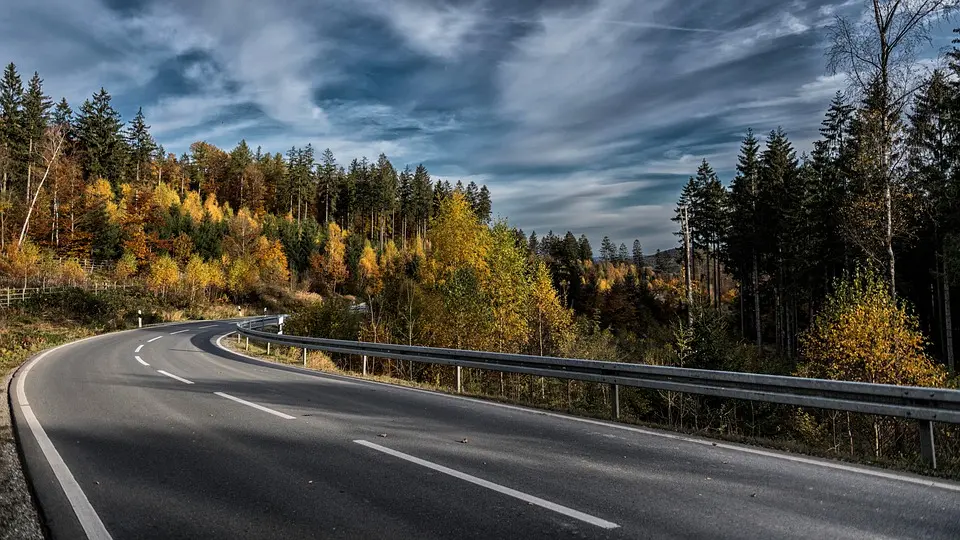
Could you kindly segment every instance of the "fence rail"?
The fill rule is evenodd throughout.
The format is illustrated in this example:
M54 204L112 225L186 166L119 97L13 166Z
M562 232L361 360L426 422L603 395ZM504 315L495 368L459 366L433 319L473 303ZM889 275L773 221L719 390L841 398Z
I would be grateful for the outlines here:
M904 418L917 420L920 430L921 455L929 466L936 469L936 456L933 431L933 422L960 424L960 390L902 386L684 368L577 359L560 358L350 341L279 334L262 330L283 321L273 316L239 322L237 335L258 341L303 349L305 359L307 349L363 356L365 374L367 357L385 358L457 366L457 392L461 390L461 368L465 367L610 384L613 391L613 416L619 419L619 386L626 386L711 396Z
M133 285L125 283L101 282L85 282L82 286L76 287L59 286L55 287L42 287L14 288L12 287L0 288L0 307L10 307L15 303L24 301L77 288L81 288L87 290L91 290L95 292L119 289L124 290L136 287Z

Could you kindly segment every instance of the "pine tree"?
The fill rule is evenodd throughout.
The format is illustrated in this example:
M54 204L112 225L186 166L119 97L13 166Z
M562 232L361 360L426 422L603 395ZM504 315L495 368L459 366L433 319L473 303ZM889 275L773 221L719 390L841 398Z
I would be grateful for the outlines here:
M126 139L130 149L130 157L135 170L135 180L139 185L142 173L146 170L151 157L157 149L157 145L149 132L150 126L146 124L141 106L131 122L126 132Z
M614 262L616 258L616 249L613 243L608 236L604 236L601 243L601 249L600 256L602 261L607 262Z
M122 172L126 157L127 149L121 133L122 125L119 113L114 110L111 104L111 96L102 88L91 99L85 100L75 120L75 130L77 137L77 143L81 158L81 165L85 178L107 178L115 188L125 178Z
M245 139L242 139L229 154L228 177L228 183L225 187L226 191L221 194L221 199L230 201L231 205L238 209L251 206L247 182L249 173L248 168L253 162L253 155Z
M20 177L22 162L27 150L24 146L22 102L24 98L22 82L14 64L10 63L6 67L0 85L0 166L2 177L0 184L0 245L5 244L6 232L6 215L11 206L12 194L8 191L11 187L11 182Z
M623 264L629 261L629 255L627 247L625 243L621 243L618 250L617 257L617 263Z
M938 325L943 329L939 333L944 358L951 372L955 367L950 260L951 245L960 233L960 131L960 121L957 117L958 93L942 71L937 70L932 74L916 97L909 129L909 160L915 181L914 190L921 199L920 204L921 237L932 246L934 261L934 286L939 300L933 307Z
M798 164L794 150L784 131L778 128L769 134L761 159L758 196L758 232L756 243L760 255L760 264L765 273L773 278L774 288L774 315L778 349L791 353L791 340L796 334L791 332L792 324L790 320L792 306L786 304L791 299L785 298L785 286L791 282L787 265L792 247L790 243L796 239L790 237L791 222L793 218L789 191L797 184Z
M762 346L762 322L760 316L760 306L758 238L759 232L757 203L758 203L760 164L760 145L752 130L748 131L742 142L737 167L737 174L731 184L730 199L731 227L727 236L727 265L734 278L741 283L740 295L742 300L746 296L743 285L749 283L749 292L753 301L753 324L757 346Z
M593 261L593 254L591 245L588 238L585 234L581 234L579 241L579 254L580 260L585 261Z
M413 190L413 174L407 165L398 177L398 197L399 209L401 220L401 237L405 243L407 237L408 225L412 222L414 213Z
M489 190L486 185L483 185L478 192L476 210L478 216L481 221L485 223L489 223L491 219L491 212L492 204Z
M332 217L336 212L337 199L339 192L340 175L335 158L331 150L328 148L323 151L318 172L318 192L323 201L324 217L324 222L329 223Z
M420 163L414 173L412 181L413 200L414 208L413 215L417 226L418 234L425 237L427 224L432 216L433 202L433 189L430 177L426 168Z
M378 244L381 248L385 245L387 223L392 221L392 217L397 208L398 178L396 170L385 154L381 153L375 167L374 187L375 201L374 211L376 226L379 230L379 240Z
M479 189L477 185L473 180L465 187L464 193L468 202L471 206L475 213L479 214L478 209L478 203Z
M641 243L640 243L639 239L634 239L632 247L632 259L633 263L640 271L644 266L644 260Z
M533 256L538 256L540 247L538 238L536 232L532 231L529 237L528 242L528 249L529 253Z

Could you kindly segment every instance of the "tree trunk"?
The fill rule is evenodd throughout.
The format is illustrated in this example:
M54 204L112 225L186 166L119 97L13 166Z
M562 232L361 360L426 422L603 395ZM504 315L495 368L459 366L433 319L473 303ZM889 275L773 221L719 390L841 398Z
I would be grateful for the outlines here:
M893 246L892 209L892 195L889 177L886 184L885 193L886 219L886 244L889 266L889 274L891 297L896 298L895 269L895 256Z
M62 133L57 141L56 146L50 159L47 164L45 172L37 188L36 192L29 205L24 221L17 247L22 246L28 227L29 221L34 207L41 190L44 182L49 174L51 168L58 156L63 140Z
M944 317L946 352L948 368L952 374L955 370L955 363L953 343L952 312L951 308L950 285L950 279L946 262L944 259L943 278L943 293Z
M742 284L740 283L738 293L739 301L741 336L741 340L745 339L745 319L744 300L743 295L744 289Z
M754 303L754 317L756 336L756 343L758 348L762 347L762 327L760 315L760 292L759 287L758 264L756 252L754 252L753 257L752 275Z
M27 161L28 166L26 186L25 199L25 204L29 206L30 202L32 172L33 150L33 139L31 138L29 142L28 158Z
M782 351L782 340L781 317L781 306L780 289L778 285L775 291L775 325L776 345L778 353Z
M717 278L715 282L716 286L714 288L717 294L717 307L720 307L721 292L720 287L720 259L719 255L720 251L720 246L715 246L714 253L718 254L713 257L713 263L717 270L716 276Z
M687 318L688 326L692 326L693 322L693 300L692 283L693 261L689 225L686 206L682 211L684 242L685 272L685 279L687 302Z

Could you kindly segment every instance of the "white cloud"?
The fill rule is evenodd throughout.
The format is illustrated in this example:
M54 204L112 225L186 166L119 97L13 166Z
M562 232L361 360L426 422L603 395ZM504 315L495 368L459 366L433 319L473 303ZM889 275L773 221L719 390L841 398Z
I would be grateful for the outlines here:
M484 19L483 13L477 5L458 6L446 4L432 5L422 0L364 0L357 2L381 18L413 49L423 54L444 59L454 59L462 54L470 36Z

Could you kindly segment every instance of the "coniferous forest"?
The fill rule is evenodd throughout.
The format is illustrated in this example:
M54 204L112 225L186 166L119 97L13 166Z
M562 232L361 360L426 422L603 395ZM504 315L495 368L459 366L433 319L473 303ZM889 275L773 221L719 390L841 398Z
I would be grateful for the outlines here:
M894 43L844 39L853 34L839 31L832 38L831 69L858 76L849 91L838 92L826 110L812 151L798 154L786 126L758 126L744 135L733 178L720 178L705 159L681 189L676 216L678 248L646 255L638 240L629 247L605 237L595 254L587 235L525 232L493 217L488 187L434 180L422 164L394 165L388 157L336 156L308 145L277 152L241 141L229 151L200 140L178 157L155 142L142 111L125 122L102 89L79 105L46 96L39 73L27 78L11 62L0 80L0 274L9 288L51 284L78 285L93 278L79 261L96 260L101 278L138 284L165 301L184 306L213 302L256 303L266 297L287 294L311 298L290 321L290 332L349 339L923 386L956 386L956 308L960 282L960 51L948 52L944 67L926 74L915 88L900 85ZM628 390L620 397L626 419L733 438L757 438L818 453L912 463L918 461L915 427L904 421L652 391ZM611 399L604 385L466 370L466 392L600 415ZM372 364L376 374L440 386L452 384L449 368L385 360ZM947 468L960 469L960 437L955 428L939 426L938 443ZM350 369L349 358L330 358L333 368ZM884 48L875 63L866 49L880 42Z

